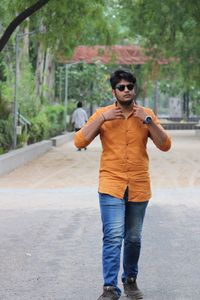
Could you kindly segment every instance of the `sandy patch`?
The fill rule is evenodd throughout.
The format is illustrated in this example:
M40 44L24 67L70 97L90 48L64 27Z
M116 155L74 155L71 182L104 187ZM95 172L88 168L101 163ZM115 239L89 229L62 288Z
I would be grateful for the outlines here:
M64 144L63 146L53 149L37 159L34 160L6 175L0 177L0 188L60 188L78 186L83 186L98 187L98 172L101 147L98 137L88 148L88 150L78 152L74 147L72 142ZM164 152L157 150L151 142L148 145L150 161L150 170L152 182L152 186L156 188L196 187L200 187L200 138L196 136L194 131L169 131L173 144L172 149L168 152Z

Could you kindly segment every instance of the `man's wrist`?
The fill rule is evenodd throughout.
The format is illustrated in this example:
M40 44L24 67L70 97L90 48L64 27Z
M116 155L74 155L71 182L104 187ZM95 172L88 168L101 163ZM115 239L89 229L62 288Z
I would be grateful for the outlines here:
M148 125L152 123L152 117L148 115L147 115L144 120L143 123L147 125Z

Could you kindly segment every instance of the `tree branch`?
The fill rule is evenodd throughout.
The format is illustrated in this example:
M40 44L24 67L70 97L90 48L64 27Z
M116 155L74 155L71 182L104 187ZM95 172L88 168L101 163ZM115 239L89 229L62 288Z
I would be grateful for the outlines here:
M50 0L38 0L35 4L29 7L19 14L8 26L4 33L0 39L0 52L1 52L7 43L10 37L16 28L27 18L33 14L47 3Z

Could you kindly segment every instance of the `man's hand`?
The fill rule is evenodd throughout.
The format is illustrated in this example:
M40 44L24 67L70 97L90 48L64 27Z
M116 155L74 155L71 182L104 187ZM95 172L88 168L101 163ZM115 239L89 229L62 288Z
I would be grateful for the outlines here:
M170 149L171 145L171 141L169 137L161 125L159 125L155 122L151 122L148 127L151 139L152 139L154 143L159 149L163 151L167 151ZM140 119L143 123L147 116L148 116L143 107L136 105L134 105L133 110L133 116Z
M133 108L133 116L138 118L142 121L144 121L147 116L147 114L142 106L139 106L135 104Z
M117 107L116 108L109 110L106 111L102 113L102 115L104 119L104 121L107 121L117 119L123 119L125 118L122 112L121 108Z

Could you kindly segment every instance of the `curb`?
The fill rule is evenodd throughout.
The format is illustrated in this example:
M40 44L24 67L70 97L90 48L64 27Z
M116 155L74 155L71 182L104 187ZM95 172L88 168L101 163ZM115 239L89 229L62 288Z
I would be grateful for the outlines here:
M22 148L15 150L13 150L7 153L0 155L0 176L8 173L19 167L43 154L53 148L52 147L52 146L57 147L72 140L75 133L71 132L66 134L51 138L50 140L46 140L26 146Z

